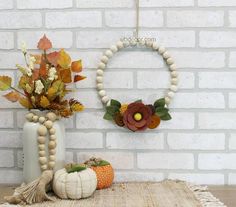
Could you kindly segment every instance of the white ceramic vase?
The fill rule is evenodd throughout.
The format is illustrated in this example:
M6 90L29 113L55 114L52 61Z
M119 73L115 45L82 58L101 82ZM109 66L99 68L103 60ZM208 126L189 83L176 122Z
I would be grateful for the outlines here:
M38 144L37 139L38 135L37 130L40 125L39 123L30 122L26 120L26 121L23 128L23 164L24 162L23 169L23 179L25 183L29 183L37 178L41 175L41 171L40 166L38 159L39 159L38 150ZM56 140L57 144L56 149L56 162L54 170L55 171L63 168L65 164L65 147L64 142L65 134L65 130L64 123L60 120L58 120L54 122L53 128L55 128L56 132ZM30 112L32 112L38 116L43 116L45 117L48 111L45 111L33 110ZM46 143L45 146L45 150L47 154L47 158L48 156L48 145L49 135L47 135Z

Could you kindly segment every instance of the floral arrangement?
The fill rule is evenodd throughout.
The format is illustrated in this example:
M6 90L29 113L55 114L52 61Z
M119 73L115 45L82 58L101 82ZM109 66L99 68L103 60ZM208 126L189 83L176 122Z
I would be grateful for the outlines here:
M28 109L51 110L63 117L68 117L75 113L83 110L83 105L75 99L65 99L65 95L72 91L68 86L70 83L83 80L86 77L76 74L82 72L82 64L81 60L71 62L71 58L64 49L48 53L47 53L52 47L52 43L45 35L39 40L37 47L42 51L41 55L28 54L25 43L22 46L22 51L26 65L24 66L16 65L22 75L19 80L18 89L12 86L12 78L7 76L0 76L0 90L5 91L11 89L12 91L3 96L13 102L19 102L24 107Z
M148 128L150 129L154 129L160 125L161 121L161 120L166 121L171 119L171 117L169 113L168 114L169 110L165 105L165 100L166 99L163 98L156 100L154 104L146 105L140 100L137 101L129 104L122 104L118 101L117 100L111 99L110 105L106 107L106 112L103 118L107 120L115 121L116 125L117 125L121 127L125 127L134 132L136 131L140 131L144 130Z

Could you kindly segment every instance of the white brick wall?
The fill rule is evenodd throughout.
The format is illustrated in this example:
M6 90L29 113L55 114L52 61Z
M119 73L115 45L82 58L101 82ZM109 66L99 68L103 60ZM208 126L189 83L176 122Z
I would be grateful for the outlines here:
M140 0L141 10L140 14L141 36L152 37L169 49L175 60L180 72L179 91L170 107L173 118L170 122L163 122L159 129L133 134L102 119L103 113L102 106L95 91L95 68L103 51L121 37L128 37L132 35L135 27L135 0L23 0L0 0L0 74L11 75L16 83L17 72L15 67L16 63L23 63L23 59L19 49L22 41L26 41L29 49L35 50L37 41L45 32L52 41L54 48L64 48L69 51L73 59L82 58L87 80L76 84L80 91L70 95L81 100L87 106L85 111L65 121L67 132L66 146L67 150L66 158L68 162L75 161L83 161L92 155L101 156L108 160L113 164L116 171L115 181L158 181L166 178L179 179L184 179L192 182L210 184L236 184L235 162L236 156L236 111L236 71L236 0ZM108 66L108 70L105 74L105 84L108 92L112 97L124 102L129 102L140 98L149 103L162 96L169 84L169 75L161 58L154 52L135 50L118 53ZM0 183L19 183L22 179L22 129L25 111L17 104L11 104L1 97L0 102Z

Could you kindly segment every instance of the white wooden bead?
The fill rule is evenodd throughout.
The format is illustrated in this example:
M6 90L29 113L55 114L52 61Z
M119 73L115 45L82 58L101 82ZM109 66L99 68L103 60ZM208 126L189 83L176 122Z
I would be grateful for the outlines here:
M170 67L169 67L171 71L173 71L177 70L177 68L175 64L171 64Z
M56 140L56 136L54 135L50 135L50 140Z
M100 90L104 88L103 84L102 83L98 83L97 85L97 89Z
M55 155L50 155L49 158L50 161L55 161L56 159Z
M30 123L32 121L34 114L33 113L29 113L28 114L27 113L25 117Z
M41 125L39 126L37 131L40 136L44 136L47 135L47 128L43 125Z
M41 144L45 144L46 140L47 139L43 136L39 136L37 139L38 143Z
M124 47L127 47L131 44L127 41L124 41L123 43Z
M103 77L101 76L97 76L97 78L96 78L98 83L103 83Z
M168 97L165 97L165 101L166 105L169 105L171 101L172 100Z
M56 147L56 142L54 141L49 141L48 146L49 149L55 149Z
M54 113L52 112L48 112L50 113L47 113L46 117L53 122L56 121L57 117L58 116Z
M40 118L36 115L34 115L32 119L32 121L36 123L37 121L38 123L38 118Z
M39 151L39 156L41 157L45 157L46 156L46 152L43 150L44 151Z
M44 123L46 119L44 118L46 117L39 117L39 123L42 124Z
M118 41L116 44L117 48L120 49L124 48L123 42L122 41Z
M53 161L54 162L49 162L48 165L49 168L52 169L55 167L55 162Z
M55 155L56 154L56 150L54 149L50 149L49 151L49 155Z
M137 45L137 41L136 40L132 40L130 43L131 46L136 46Z
M106 104L109 100L109 97L108 96L104 96L102 99L102 103Z
M174 78L178 77L178 75L177 71L172 71L171 73L171 77Z
M159 54L161 54L161 55L166 52L166 51L165 47L161 46L160 46L158 50Z
M112 51L108 49L108 50L105 51L105 55L109 58L111 58L113 56L113 52Z
M168 58L166 61L168 65L172 65L174 62L175 61L171 58Z
M174 92L173 91L169 91L167 95L169 96L167 97L173 98L174 96Z
M116 53L118 50L117 46L114 45L113 44L110 48L113 53Z
M157 42L154 42L152 46L153 50L158 50L159 46Z
M41 170L43 171L47 170L47 165L41 165Z
M101 97L104 97L106 95L106 91L105 90L101 90L98 92Z
M44 124L45 125L47 129L51 129L53 125L53 122L51 120L47 120Z
M103 76L104 73L103 70L99 69L97 71L97 75L102 76Z
M178 79L176 78L172 78L171 81L172 86L173 85L177 85L178 83Z
M43 144L39 144L38 147L39 151L41 151L45 150L45 145Z
M141 39L140 41L139 39L139 44L140 46L144 46L145 44L145 40Z
M106 64L108 63L109 59L107 56L103 55L101 59L102 62Z
M40 164L43 165L47 163L47 158L45 157L40 157L39 160Z
M146 46L148 47L152 47L153 43L153 41L146 41Z
M163 58L167 59L171 57L168 51L167 50L164 54L163 52Z
M174 92L176 92L178 89L176 85L171 85L170 90Z
M98 65L98 68L103 70L104 69L106 68L106 65L102 62L101 61Z
M55 128L51 128L49 131L50 135L54 135L56 132Z

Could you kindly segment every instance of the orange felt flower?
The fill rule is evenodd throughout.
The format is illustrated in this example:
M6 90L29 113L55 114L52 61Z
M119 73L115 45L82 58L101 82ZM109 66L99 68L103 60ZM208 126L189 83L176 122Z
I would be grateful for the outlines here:
M154 114L154 115L151 116L151 120L149 124L148 123L148 128L151 129L153 129L159 126L161 121L160 117Z
M127 110L128 106L128 104L122 104L120 108L120 113L123 115L126 110Z

